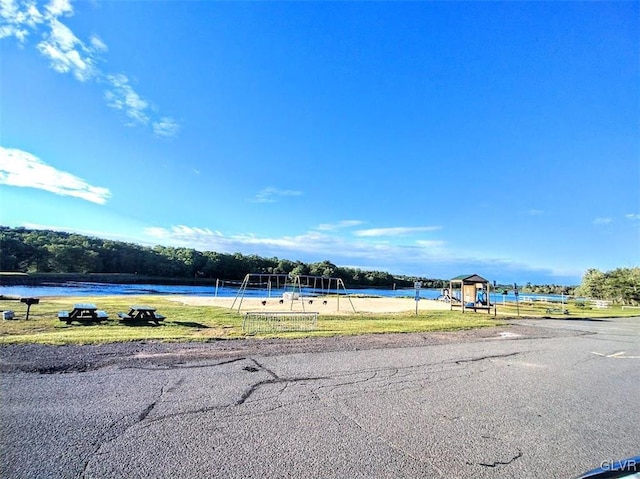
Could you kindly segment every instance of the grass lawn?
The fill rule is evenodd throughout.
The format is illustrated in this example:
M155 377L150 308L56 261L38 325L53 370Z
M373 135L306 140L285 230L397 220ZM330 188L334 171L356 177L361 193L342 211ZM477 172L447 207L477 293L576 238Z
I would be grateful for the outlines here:
M200 341L246 337L242 330L243 313L213 306L186 306L161 296L144 296L81 297L41 298L40 303L31 307L29 320L25 322L26 305L17 301L0 300L0 309L15 311L17 320L0 321L0 343L88 344L143 340L186 341ZM454 311L420 311L418 316L412 313L359 313L351 315L319 315L318 330L310 332L284 332L252 335L252 337L279 337L286 338L365 334L370 333L397 333L447 331L502 325L502 320L517 317L515 303L506 306L498 305L498 320L492 314ZM520 317L547 317L568 319L635 316L640 315L640 309L623 309L619 307L604 309L580 308L573 304L565 305L570 314L558 312L546 313L552 305L520 303ZM75 322L69 325L57 319L58 310L71 310L73 304L78 302L93 303L108 313L110 319L100 324L82 324ZM157 308L158 312L167 318L160 325L122 324L116 314L121 311L127 312L132 304L148 304Z
M521 303L519 305L520 316L535 317L545 317L571 319L586 318L627 317L640 316L640 309L627 307L623 309L621 306L614 306L600 309L589 306L579 307L573 302L563 305L559 304L531 303ZM517 317L517 307L515 303L508 303L504 306L498 302L498 316L504 316ZM567 310L568 314L555 310ZM547 312L548 308L553 311Z
M0 300L0 309L15 311L17 320L0 321L0 343L86 344L143 340L200 341L246 337L242 330L243 314L223 308L210 306L185 306L161 296L146 296L134 296L41 298L39 303L31 307L29 320L25 322L26 305L17 301ZM448 331L499 325L501 321L486 314L462 313L458 311L421 311L418 316L409 313L387 314L364 313L345 316L319 315L318 330L310 332L288 332L273 334L259 334L254 337L281 337L285 338L364 334L370 333ZM99 309L107 312L110 319L100 324L82 324L75 322L69 325L58 319L57 314L59 310L70 310L73 303L95 303ZM134 324L130 325L120 323L117 312L127 312L132 304L149 304L167 318L159 326Z

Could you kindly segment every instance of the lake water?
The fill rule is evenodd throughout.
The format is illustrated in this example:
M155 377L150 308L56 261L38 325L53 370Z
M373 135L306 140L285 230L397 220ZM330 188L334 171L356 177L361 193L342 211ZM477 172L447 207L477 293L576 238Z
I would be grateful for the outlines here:
M67 282L36 286L29 286L21 285L0 287L0 295L9 295L25 297L64 296L101 296L124 295L176 295L234 297L238 294L238 286L221 286L217 288L212 286L170 285L144 284L122 284L83 282ZM375 289L347 289L345 293L350 294L392 297L414 296L415 289ZM292 291L291 287L284 289L272 288L270 292L265 288L246 288L245 297L279 297L286 291ZM428 298L436 298L441 294L440 290L421 289L421 297ZM313 296L323 294L323 290L302 287L303 296ZM335 294L335 288L329 292ZM344 289L339 292L344 294Z
M179 295L216 297L236 297L238 293L238 287L221 286L217 288L213 286L208 286L137 284L122 284L83 282L69 282L65 283L54 283L37 286L6 286L0 287L0 295L26 297L67 296L103 296L126 295ZM415 289L383 289L369 288L367 289L347 289L346 294L388 297L415 297ZM244 297L281 297L285 289L257 289L247 288ZM552 295L520 294L521 301L531 298L535 300L541 300L545 298L553 302L561 302L562 296ZM440 289L420 289L420 295L421 299L436 299L442 294ZM302 296L314 296L325 294L322 290L310 288L302 288ZM504 295L491 293L491 302L501 303ZM503 298L508 302L515 302L515 296L511 293ZM335 289L328 292L335 295ZM290 286L286 291L291 291ZM339 291L344 294L344 290Z

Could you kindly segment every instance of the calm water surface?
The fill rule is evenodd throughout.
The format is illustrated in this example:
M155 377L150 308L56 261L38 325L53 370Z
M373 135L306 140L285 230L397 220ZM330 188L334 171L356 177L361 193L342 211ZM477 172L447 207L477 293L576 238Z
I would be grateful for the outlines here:
M201 286L179 285L133 284L124 284L81 282L69 282L35 286L29 286L21 285L0 287L0 294L27 297L64 296L101 296L124 295L182 295L218 297L235 297L239 290L237 285L231 286ZM413 296L416 292L412 289L402 289L394 290L393 289L347 289L346 294L352 294L392 297ZM291 287L286 289L247 288L244 297L279 297L286 291L292 291ZM436 298L441 294L440 290L421 289L421 297L428 298ZM302 287L303 296L326 294L326 290ZM328 292L335 294L335 288ZM340 293L344 294L345 290L340 289Z
M215 297L235 297L238 293L238 286L210 286L131 284L98 283L88 282L68 282L66 283L54 283L37 286L6 286L0 287L0 295L27 297L65 296L102 296L125 295L181 295ZM367 289L347 289L346 294L388 297L415 297L415 289L383 289L369 288ZM272 288L270 291L264 288L258 289L248 288L243 296L264 298L271 297L281 297L285 290ZM420 289L420 297L424 299L436 299L442 294L440 289ZM549 295L521 294L519 299L524 301L527 297L537 299L547 298L551 301L560 302L562 298L556 295ZM311 296L327 294L326 290L307 288L302 288L303 296ZM503 295L491 293L491 302L503 302ZM515 301L514 294L508 294L504 299L508 302ZM335 288L327 293L335 294ZM291 286L285 291L292 291ZM341 289L340 293L346 292Z

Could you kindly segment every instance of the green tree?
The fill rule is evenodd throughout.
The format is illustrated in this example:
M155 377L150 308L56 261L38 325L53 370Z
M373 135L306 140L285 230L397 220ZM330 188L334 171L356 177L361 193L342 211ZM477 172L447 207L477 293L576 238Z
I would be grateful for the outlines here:
M309 274L316 276L333 277L335 276L337 269L336 265L327 260L321 262L313 263L309 266Z
M583 276L581 284L576 291L577 295L595 299L604 299L604 293L605 283L604 285L605 275L597 269L588 269Z
M583 277L581 285L576 289L575 294L593 299L600 299L609 300L623 304L636 304L640 303L640 267L634 267L632 268L620 268L604 273L596 269L591 269L587 270Z

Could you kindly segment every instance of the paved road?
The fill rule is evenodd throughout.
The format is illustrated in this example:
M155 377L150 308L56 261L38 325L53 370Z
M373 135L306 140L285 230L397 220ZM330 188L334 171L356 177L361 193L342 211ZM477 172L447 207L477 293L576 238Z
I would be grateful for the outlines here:
M260 346L237 353L227 346L215 354L202 354L215 346L201 345L178 356L156 351L153 345L138 345L135 354L111 362L95 363L101 349L83 349L88 366L64 373L22 372L14 357L20 356L17 348L0 350L2 365L13 364L2 374L0 410L1 476L5 478L54 478L336 477L571 478L606 461L640 454L640 318L599 321L522 320L498 329L442 335L394 335L393 347L372 346L371 341L346 339L347 347L332 347L330 351L261 354ZM55 348L53 355L78 350Z

